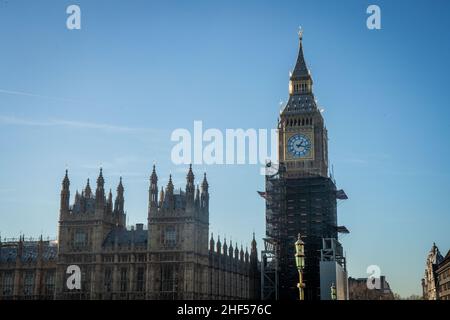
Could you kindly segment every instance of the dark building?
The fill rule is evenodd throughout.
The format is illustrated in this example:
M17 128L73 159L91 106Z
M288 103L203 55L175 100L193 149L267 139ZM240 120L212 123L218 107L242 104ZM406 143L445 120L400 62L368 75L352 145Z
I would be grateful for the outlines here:
M278 124L279 148L278 152L279 166L271 164L266 176L266 190L262 194L266 201L266 234L264 256L264 269L276 268L276 277L270 281L278 283L277 288L263 288L263 298L277 298L269 295L272 290L280 299L298 299L298 274L294 260L295 249L294 244L299 232L305 244L304 295L307 300L320 299L320 266L322 243L323 238L337 239L339 230L347 231L345 228L339 228L337 224L337 199L346 199L345 192L336 189L335 181L328 175L328 144L327 131L321 111L317 105L312 89L313 80L305 62L303 49L301 32L298 57L289 81L289 101L282 107ZM272 252L276 262L269 261L268 252Z
M58 237L58 241L27 241L22 237L18 240L0 241L0 299L162 299L259 299L260 277L256 242L253 236L250 250L229 243L209 238L209 185L205 174L199 186L195 184L192 168L188 171L185 190L175 188L170 177L166 187L159 190L156 171L154 166L150 178L148 216L148 230L141 224L126 228L125 189L120 178L114 202L112 192L105 193L105 181L101 169L94 193L88 181L81 194L77 190L72 205L70 199L70 183L67 171L62 183ZM67 287L68 266L78 266L81 273L81 289Z
M15 299L19 297L22 299L31 300L37 299L44 300L53 299L55 292L55 277L57 254L57 246L56 241L52 241L40 239L25 239L22 235L17 239L11 239L4 241L0 240L0 299Z

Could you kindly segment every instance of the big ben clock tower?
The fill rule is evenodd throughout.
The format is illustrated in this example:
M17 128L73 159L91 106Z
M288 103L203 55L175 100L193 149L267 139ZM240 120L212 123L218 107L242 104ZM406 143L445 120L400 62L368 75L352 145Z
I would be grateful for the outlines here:
M303 271L302 297L308 300L327 299L333 281L337 288L339 299L345 298L347 292L345 259L342 252L342 247L338 241L338 232L348 232L346 228L337 226L337 199L347 199L344 190L337 190L334 178L328 175L328 143L327 132L321 112L316 103L312 89L313 81L304 59L302 36L301 30L299 36L299 50L297 60L289 80L289 99L280 113L278 122L279 156L279 166L276 173L272 171L266 175L266 191L262 194L266 201L266 248L273 248L273 255L277 261L273 265L278 266L276 271L263 272L262 292L276 292L275 296L262 297L270 299L298 299L299 290L297 286L298 276L292 245L297 241L299 233L304 244L305 263ZM276 291L270 291L270 281L266 289L264 280L272 274L278 275L273 281L278 282ZM333 243L333 262L323 260L328 249L328 243ZM330 263L335 270L323 277L321 266ZM335 278L328 276L333 273Z
M290 73L289 90L289 99L281 113L278 125L279 139L279 161L285 165L287 176L291 178L310 176L321 176L326 177L328 172L327 135L327 131L324 124L324 120L317 105L312 91L313 81L304 59L302 39L302 32L300 29L299 34L299 51L298 56L294 70Z

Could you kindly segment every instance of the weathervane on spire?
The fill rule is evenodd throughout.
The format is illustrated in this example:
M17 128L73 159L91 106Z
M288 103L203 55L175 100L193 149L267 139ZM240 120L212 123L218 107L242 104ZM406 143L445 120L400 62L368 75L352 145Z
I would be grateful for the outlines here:
M303 34L303 30L301 26L299 26L298 35L300 40L302 40Z

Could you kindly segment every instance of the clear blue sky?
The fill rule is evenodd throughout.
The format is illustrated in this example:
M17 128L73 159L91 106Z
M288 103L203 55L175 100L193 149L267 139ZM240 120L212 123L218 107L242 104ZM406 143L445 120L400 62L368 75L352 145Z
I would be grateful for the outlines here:
M0 0L0 229L2 237L45 235L56 237L60 187L65 168L69 168L72 194L84 186L86 178L95 179L102 164L107 186L115 189L121 174L124 180L129 224L147 221L148 180L152 163L156 161L161 183L166 184L169 172L173 172L176 185L185 187L185 169L174 166L170 160L170 133L177 128L192 129L194 120L202 120L206 128L274 128L280 101L288 97L288 73L293 67L298 49L297 30L299 25L303 26L305 55L315 81L314 91L322 107L329 132L330 161L333 165L338 186L345 189L351 199L339 205L339 222L352 232L342 238L348 258L350 276L363 277L368 265L378 264L395 291L404 296L419 292L427 253L435 240L444 255L449 248L450 143L448 74L450 70L449 21L450 2L444 1L289 1L13 1ZM193 167L198 178L206 168L211 188L211 230L248 245L253 230L260 241L264 234L264 203L255 192L265 187L257 165ZM382 31L369 31L366 27L366 7L374 3L380 5L382 12ZM82 30L66 30L66 6L79 3L82 11Z

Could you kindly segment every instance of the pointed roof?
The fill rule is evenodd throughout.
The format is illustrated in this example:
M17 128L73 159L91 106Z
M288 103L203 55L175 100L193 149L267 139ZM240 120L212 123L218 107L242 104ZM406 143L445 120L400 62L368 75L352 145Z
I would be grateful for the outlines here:
M88 177L87 182L84 192L85 197L90 198L90 197L92 193L90 186L90 182Z
M161 202L164 200L164 189L162 185L161 188L159 197Z
M307 79L311 79L310 73L305 61L304 57L302 40L303 38L303 31L304 30L300 29L298 34L299 36L299 50L295 67L291 75L291 80Z
M308 113L314 111L318 111L317 104L313 93L311 88L305 92L297 91L290 92L289 99L287 103L282 107L281 113L285 115L291 114ZM303 51L303 45L302 41L303 33L300 29L299 36L299 50L297 60L293 71L290 76L290 81L308 80L312 84L313 81L308 68L305 61Z
M122 182L122 177L119 178L119 183L117 188L117 192L119 193L123 193L124 189Z
M166 188L166 192L169 194L173 194L174 188L174 186L172 180L172 176L170 173L169 178L169 180Z
M206 173L205 171L204 176L202 183L202 191L207 191L209 185L206 177Z
M97 187L102 187L103 189L104 184L104 180L102 172L102 168L100 168L99 177L98 175L97 182Z
M228 253L226 252L228 247L226 237L224 237L224 241L223 245L224 253Z
M191 165L190 163L188 172L187 177L187 181L188 183L192 183L193 185L194 179L194 175L192 169L192 163Z
M68 177L68 171L66 168L65 173L65 174L62 184L64 189L68 189L70 185L70 181Z
M156 184L158 180L158 178L156 172L155 165L154 163L152 173L150 179L151 182Z
M253 237L251 243L251 250L254 251L256 250L257 245L255 237L255 232L253 232Z

